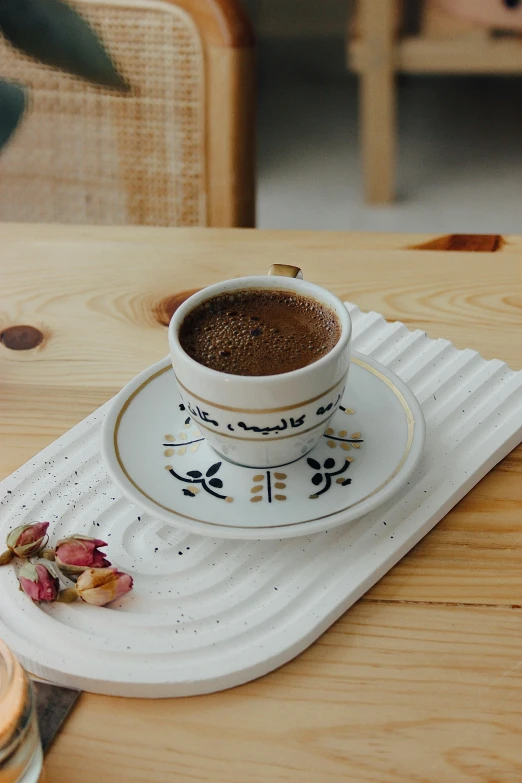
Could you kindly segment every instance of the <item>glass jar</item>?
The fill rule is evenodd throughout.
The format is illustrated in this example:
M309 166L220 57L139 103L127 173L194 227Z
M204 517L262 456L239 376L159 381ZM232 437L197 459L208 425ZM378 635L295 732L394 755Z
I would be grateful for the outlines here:
M0 783L37 783L42 769L42 754L36 714L34 693L28 677L9 649L0 640Z

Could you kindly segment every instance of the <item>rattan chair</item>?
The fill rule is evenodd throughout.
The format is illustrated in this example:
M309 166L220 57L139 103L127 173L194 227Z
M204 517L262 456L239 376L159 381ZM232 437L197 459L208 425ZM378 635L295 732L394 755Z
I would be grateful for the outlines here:
M254 40L251 26L238 0L77 0L74 4L102 35L116 61L134 89L131 95L123 96L92 86L28 60L5 43L0 42L0 74L31 86L31 108L19 129L0 157L0 221L177 226L253 226L255 218L254 179Z

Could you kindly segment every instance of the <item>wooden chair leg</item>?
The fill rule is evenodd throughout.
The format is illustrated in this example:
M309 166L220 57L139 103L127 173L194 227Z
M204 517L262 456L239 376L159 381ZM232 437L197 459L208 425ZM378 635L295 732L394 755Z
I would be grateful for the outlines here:
M395 31L397 27L397 17L401 9L399 0L359 0L361 29L364 42L364 65L360 74L360 130L364 180L366 200L371 204L388 203L394 200L395 159L396 153L396 94L394 53Z

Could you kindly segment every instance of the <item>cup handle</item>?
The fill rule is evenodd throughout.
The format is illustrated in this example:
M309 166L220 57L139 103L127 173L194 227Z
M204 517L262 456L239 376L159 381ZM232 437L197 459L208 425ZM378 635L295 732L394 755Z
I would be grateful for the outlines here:
M273 264L269 269L267 274L270 276L281 276L294 278L303 279L303 274L301 269L297 267L291 265L283 264Z

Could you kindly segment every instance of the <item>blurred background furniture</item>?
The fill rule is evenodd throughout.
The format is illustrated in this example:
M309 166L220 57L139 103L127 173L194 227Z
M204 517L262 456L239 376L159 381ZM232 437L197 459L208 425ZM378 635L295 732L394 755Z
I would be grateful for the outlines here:
M424 0L423 4L416 0L417 14L412 14L409 0L358 0L348 28L347 54L348 66L360 76L360 134L366 199L370 203L388 203L394 199L397 100L396 91L396 76L401 73L432 74L522 74L522 46L518 32L522 27L522 8L509 9L498 0Z
M87 84L28 60L1 40L0 65L5 76L31 85L31 109L0 159L0 221L177 226L253 226L255 222L254 123L255 112L254 35L240 0L76 0L75 5L99 32L134 90L125 97Z

